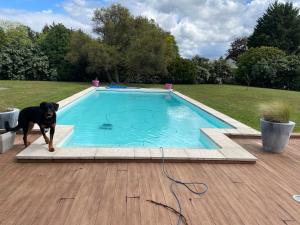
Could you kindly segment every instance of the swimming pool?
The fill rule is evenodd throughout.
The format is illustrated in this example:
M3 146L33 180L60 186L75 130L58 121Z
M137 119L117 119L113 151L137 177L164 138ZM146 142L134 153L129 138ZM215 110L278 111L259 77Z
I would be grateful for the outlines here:
M73 102L59 111L57 124L64 125L74 125L73 133L61 144L61 147L140 147L190 148L219 149L218 145L199 130L202 128L234 128L228 124L171 92L122 91L114 90L95 90L90 93Z

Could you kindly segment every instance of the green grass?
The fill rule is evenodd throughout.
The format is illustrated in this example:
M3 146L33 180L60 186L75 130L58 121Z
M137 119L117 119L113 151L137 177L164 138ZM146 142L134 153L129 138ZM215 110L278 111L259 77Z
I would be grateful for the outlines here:
M39 105L41 102L45 101L56 102L65 98L90 86L86 83L59 82L32 81L6 81L0 80L0 106L0 110L4 108L11 107L23 108L29 106ZM8 88L6 89L1 89L2 88Z
M242 122L254 128L259 129L259 105L262 103L268 102L276 100L288 102L292 106L293 110L291 118L296 124L295 131L300 132L300 92L287 91L270 89L256 88L249 88L241 86L227 85L175 85L174 88L178 91L195 99ZM6 87L6 90L0 90L0 107L3 106L23 108L27 106L36 105L43 101L51 101L55 102L63 99L89 86L87 83L58 82L26 81L0 81L0 87ZM163 87L160 85L147 85L143 84L137 86L150 87Z

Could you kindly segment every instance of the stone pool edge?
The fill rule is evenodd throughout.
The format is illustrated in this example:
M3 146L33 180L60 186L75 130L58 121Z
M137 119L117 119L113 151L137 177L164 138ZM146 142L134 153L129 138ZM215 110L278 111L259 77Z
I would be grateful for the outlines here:
M164 155L166 160L171 161L203 161L236 162L255 162L257 158L251 154L235 142L230 139L227 135L259 135L260 132L244 124L197 101L176 91L170 90L176 95L188 101L198 107L229 124L235 128L229 129L207 128L201 128L198 132L202 132L215 142L220 148L215 150L207 149L170 148L164 148ZM74 148L66 148L56 147L55 152L49 152L48 147L44 142L43 137L40 137L29 146L16 155L17 161L28 160L91 160L91 162L94 160L143 160L156 161L161 159L161 148L102 148L90 147L86 148L82 147ZM55 142L57 146L71 134L74 127L67 125L56 125ZM83 96L96 89L103 90L108 90L103 87L98 88L90 87L58 102L60 106L60 109L68 105ZM118 89L118 91L136 91L159 92L169 92L168 90L162 89L157 89L141 88L139 89ZM38 127L34 127L34 130L39 130Z

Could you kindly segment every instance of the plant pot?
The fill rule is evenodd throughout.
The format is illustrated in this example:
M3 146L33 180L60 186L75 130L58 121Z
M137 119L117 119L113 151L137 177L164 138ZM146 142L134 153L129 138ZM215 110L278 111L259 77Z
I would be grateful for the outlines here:
M0 154L2 154L6 152L7 151L12 148L13 145L15 140L16 134L15 132L6 132L4 133L0 133Z
M279 153L283 152L283 151L289 140L291 134L295 125L295 123L291 121L288 123L276 123L267 121L263 119L260 120L261 124L261 132L262 136L263 150L268 152Z
M5 121L8 121L10 126L11 127L15 127L17 124L19 112L20 110L16 108L15 107L12 111L4 112L0 112L0 130L3 129L5 129Z
M169 90L173 88L172 84L170 83L166 83L165 85L165 89L168 89Z
M99 87L99 80L92 80L92 86Z

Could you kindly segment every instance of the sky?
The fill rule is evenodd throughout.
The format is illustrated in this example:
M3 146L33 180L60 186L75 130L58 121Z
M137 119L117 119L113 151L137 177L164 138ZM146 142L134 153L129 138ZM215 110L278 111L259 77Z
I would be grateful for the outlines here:
M92 25L91 20L94 8L107 7L114 3L119 3L128 8L133 15L138 16L144 16L155 20L164 30L168 31L175 36L181 56L189 58L197 54L201 56L213 59L224 55L230 44L236 37L247 36L252 33L258 18L261 17L268 6L274 0L0 0L0 20L11 20L23 23L36 31L40 31L45 24L61 23L70 28L76 29L80 28L88 33L92 34ZM291 0L296 7L300 7L300 0ZM284 2L288 0L280 0L280 2Z

